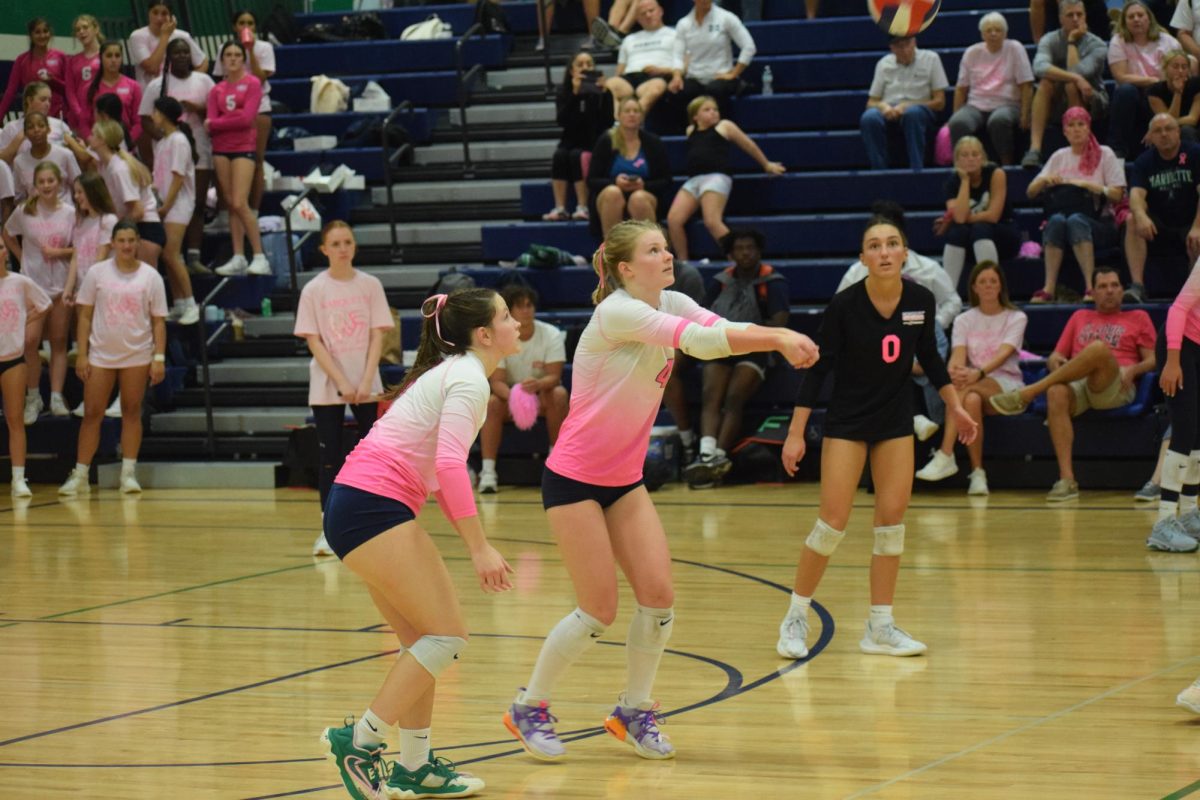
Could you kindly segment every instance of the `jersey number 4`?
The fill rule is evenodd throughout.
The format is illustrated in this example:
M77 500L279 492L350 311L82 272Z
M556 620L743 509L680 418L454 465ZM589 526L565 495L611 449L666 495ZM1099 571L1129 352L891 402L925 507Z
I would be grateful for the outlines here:
M672 373L674 363L674 359L671 358L657 375L655 379L661 389L666 387Z

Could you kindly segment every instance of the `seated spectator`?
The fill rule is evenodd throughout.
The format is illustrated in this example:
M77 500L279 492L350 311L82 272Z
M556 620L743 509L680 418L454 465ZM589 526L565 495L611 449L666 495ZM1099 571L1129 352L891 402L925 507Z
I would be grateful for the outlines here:
M719 483L732 466L727 454L741 437L744 407L764 382L771 360L766 353L750 353L704 362L699 454L697 459L684 468L684 477L691 488L709 488ZM734 264L717 274L708 290L703 305L731 322L743 322L772 327L787 327L790 310L790 296L786 279L761 260L766 240L758 230L747 229L730 232L721 242Z
M637 0L614 0L609 12L607 20L599 16L591 22L590 27L592 38L598 44L611 49L617 49L622 45L625 38L629 36L635 25L640 22L639 17L641 3Z
M685 392L684 378L696 361L676 347L674 357L674 365L664 391L663 404L675 421L680 437L684 464L689 464L695 459L697 440L696 433L692 426L691 415ZM675 258L673 265L675 280L669 289L686 295L699 305L703 305L706 294L703 276L695 265Z
M1179 122L1182 137L1187 141L1197 141L1196 129L1200 122L1200 78L1190 75L1190 62L1182 50L1176 50L1165 54L1162 75L1163 79L1147 89L1148 107L1153 114L1168 114Z
M566 69L556 97L556 121L562 128L562 136L554 153L551 174L555 208L543 216L545 221L585 220L589 218L588 204L587 163L591 157L591 149L597 138L611 127L613 116L613 95L607 91L605 77L596 70L594 60L590 52L578 52ZM573 214L567 211L567 192L568 182L574 185L576 207Z
M136 141L141 137L142 128L139 113L142 97L142 88L133 80L121 72L124 59L123 47L120 41L109 41L104 44L101 51L101 69L83 89L84 94L80 106L82 111L79 132L83 140L89 136L96 117L96 99L106 95L114 95L120 102L121 112L118 119L132 140Z
M1038 395L1047 395L1047 425L1057 458L1060 476L1047 496L1047 501L1056 502L1077 498L1079 488L1073 471L1072 450L1074 435L1072 419L1090 409L1111 409L1126 405L1134 399L1138 377L1154 368L1156 333L1149 316L1142 310L1125 311L1121 309L1122 287L1116 267L1105 266L1097 269L1095 285L1095 307L1074 311L1046 363L1049 375L1023 388L991 396L988 401L997 412L1007 415L1021 414Z
M1063 116L1064 132L1070 146L1057 150L1028 188L1028 195L1032 200L1045 192L1046 221L1043 231L1045 278L1043 288L1033 294L1031 302L1053 302L1064 251L1068 245L1072 248L1084 278L1085 302L1092 299L1092 275L1095 268L1095 248L1109 247L1116 243L1116 230L1111 214L1111 204L1123 198L1126 181L1122 164L1109 147L1099 145L1091 130L1091 117L1083 108L1071 108Z
M32 17L27 24L29 48L15 57L3 96L0 100L0 120L6 115L22 86L27 88L33 83L44 83L52 92L49 109L39 109L53 118L61 118L65 109L65 90L67 55L50 46L53 38L53 31L49 22L43 17Z
M1029 13L1032 43L1039 43L1044 34L1058 29L1060 25L1060 8L1062 4L1056 0L1030 0ZM1088 29L1105 40L1111 35L1111 23L1106 0L1082 0L1086 11L1086 22Z
M177 29L177 20L166 0L148 0L148 25L135 30L129 35L128 46L129 56L135 67L135 78L144 91L150 81L162 74L166 60L167 47L170 41L181 38L187 42L192 54L192 65L201 72L208 72L209 60L188 32Z
M967 447L972 471L969 475L968 495L987 495L989 491L983 465L983 415L998 413L985 401L993 395L1021 388L1023 384L1018 355L1023 342L1028 317L1011 303L1003 270L996 262L979 261L971 272L968 287L970 308L957 317L953 326L952 348L948 368L951 379L965 409L978 424L980 435ZM958 473L953 450L957 434L956 423L951 419L946 421L941 448L934 451L928 464L915 473L918 480L939 481Z
M1149 250L1160 256L1173 257L1190 265L1200 256L1200 144L1181 142L1179 124L1168 114L1158 114L1151 121L1148 137L1152 146L1134 161L1129 171L1130 185L1130 215L1125 227L1124 245L1131 281L1122 301L1128 303L1145 303L1147 299L1144 283L1145 267Z
M1103 77L1107 48L1103 40L1088 30L1082 0L1063 0L1060 4L1061 28L1040 38L1032 69L1038 84L1033 103L1030 133L1031 139L1030 149L1022 159L1022 166L1033 169L1041 166L1043 141L1047 125L1060 119L1068 108L1081 107L1089 110L1092 118L1101 119L1107 107L1108 97L1103 85Z
M45 114L50 124L49 141L53 144L65 144L64 140L69 129L61 119L50 115L52 95L48 85L41 82L33 82L26 85L23 95L22 114L10 121L0 129L0 160L11 163L19 151L28 152L30 145L24 137L24 115L35 111Z
M1020 235L1013 223L1007 188L1007 177L1003 169L986 159L981 142L972 135L960 139L954 150L954 171L945 183L946 214L935 222L935 232L947 237L943 253L943 266L956 291L965 262L967 249L972 249L976 263L987 261L999 264L1002 249L1006 257L1015 255L1020 245Z
M1161 80L1166 55L1181 49L1178 40L1160 28L1147 6L1140 0L1126 0L1117 23L1116 32L1109 43L1108 64L1116 84L1112 99L1109 141L1118 157L1132 158L1142 151L1142 134L1151 115L1146 95L1147 90Z
M594 204L592 220L598 220L601 235L607 235L608 230L623 219L657 220L659 205L665 205L665 194L671 184L671 171L666 149L659 137L641 128L645 115L636 99L628 98L620 104L617 123L611 130L600 135L595 143L587 178L590 202Z
M937 324L934 329L939 354L945 359L949 351L949 340L946 333L962 308L962 301L949 277L940 264L934 260L923 256L910 247L907 258L901 269L902 278L916 282L933 293L936 305L935 313ZM944 417L944 403L914 358L913 382L922 392L926 413L914 416L914 432L919 440L926 441L938 430ZM880 200L872 204L871 215L889 219L902 232L906 231L904 209L893 201ZM850 266L837 287L837 293L868 277L868 270L860 259Z
M786 171L782 164L768 160L759 147L733 121L721 119L716 99L702 95L688 105L689 124L687 146L687 180L676 195L668 214L668 224L671 242L677 259L687 262L689 254L685 225L697 210L701 210L705 226L715 242L721 242L729 232L722 216L732 187L729 142L734 143L757 161L766 173L773 176L782 174Z
M663 9L657 0L640 0L637 4L637 19L643 29L626 37L621 43L618 53L616 76L608 81L606 85L618 104L625 99L634 95L648 114L654 104L663 96L674 73L674 45L676 37L675 29L663 24Z
M566 361L564 332L551 324L535 319L539 294L531 286L512 283L500 292L514 318L520 323L521 351L502 360L490 377L491 391L487 413L480 435L482 463L478 486L480 493L496 493L498 482L496 464L505 422L512 419L509 403L510 393L515 385L520 384L524 390L538 397L538 415L546 419L549 447L553 448L568 410L568 392L562 384L563 369Z
M895 37L890 44L890 54L880 59L875 68L866 108L859 121L870 169L888 169L888 129L899 125L903 132L910 168L914 171L922 171L930 131L934 130L937 116L944 108L948 83L940 58L936 52L917 49L915 37Z
M754 40L740 19L734 14L714 4L713 0L694 0L694 8L677 23L673 57L674 73L667 88L674 93L683 90L687 102L701 95L709 95L717 98L723 117L732 118L731 100L741 89L741 75L752 61L757 49ZM732 50L733 43L739 47L738 60L734 62Z
M981 18L979 27L983 41L966 49L961 62L953 102L954 112L948 123L953 145L966 135L978 135L985 127L993 149L1002 165L1016 164L1015 130L1029 130L1033 90L1033 73L1026 50L1020 42L1007 38L1008 23L999 12L991 12Z
M1175 30L1175 34L1183 49L1194 59L1200 59L1200 9L1193 0L1176 0L1174 11L1170 21L1170 27Z
M545 46L545 39L553 29L553 23L557 2L544 3L544 17L542 23L539 27L539 37L536 47L537 52L541 52ZM600 17L600 0L580 0L585 15L586 23L589 33ZM596 41L589 35L588 40L583 44L582 49L589 50L595 49Z

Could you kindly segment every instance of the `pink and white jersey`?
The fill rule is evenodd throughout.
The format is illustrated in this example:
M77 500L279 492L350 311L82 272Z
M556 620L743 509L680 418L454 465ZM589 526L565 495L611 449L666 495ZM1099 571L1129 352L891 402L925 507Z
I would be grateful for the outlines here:
M41 81L49 85L52 93L49 115L53 117L61 116L64 108L65 76L67 57L60 50L49 49L42 55L36 55L30 50L21 53L15 58L9 76L9 80L0 103L0 119L6 114L15 100L18 111L22 107L18 98L21 89L30 83Z
M144 90L139 115L143 117L151 116L155 103L162 94L162 84L166 79L168 96L206 110L208 96L214 87L213 79L205 73L194 71L187 77L181 78L169 73L152 81ZM197 157L195 168L203 170L212 169L212 145L210 136L203 123L204 119L200 114L185 107L181 120L189 125L196 143Z
M214 153L255 153L257 142L256 119L262 96L261 84L257 78L247 73L235 83L226 79L217 84L208 96L208 122Z
M570 410L546 466L563 477L600 486L624 486L640 481L649 441L649 433L662 401L663 391L674 366L674 354L687 327L694 323L710 328L723 320L683 294L663 290L658 310L619 289L600 302L580 339L574 356Z
M161 222L157 209L157 202L150 183L143 187L139 185L130 168L121 155L114 154L100 170L110 194L119 217L129 216L127 203L141 201L143 209L143 215L137 222Z
M0 361L10 361L23 356L26 323L30 312L43 312L51 306L52 302L49 296L35 283L25 275L8 271L4 276L0 277Z
M13 171L15 198L18 202L34 194L34 172L38 164L48 160L58 166L61 176L60 196L66 203L72 200L72 183L80 174L78 163L72 153L64 147L51 144L49 153L40 158L33 156L30 150L22 149L13 160Z
M261 70L267 73L275 73L276 65L274 49L270 42L260 39L256 39L252 47L252 55L257 62ZM262 97L257 113L269 114L271 112L270 89L269 81L264 79L262 83ZM222 61L219 59L214 63L213 76L221 79L225 74ZM247 60L247 73L249 73L249 61Z
M112 230L119 219L113 214L77 216L72 243L75 250L76 272L76 289L80 286L87 273L94 264L101 260L98 255L102 246L111 245Z
M300 336L317 335L348 381L357 388L364 376L371 329L391 329L394 324L382 284L375 276L356 270L348 281L334 278L327 271L320 273L302 289L293 334ZM336 384L313 358L310 363L309 405L340 405L345 402L338 394ZM379 394L383 389L377 368L372 378L372 393Z
M82 52L68 56L66 78L67 119L72 129L79 129L84 109L87 104L86 96L87 90L94 78L100 71L102 66L99 51L92 56Z
M139 113L143 92L138 83L122 74L112 86L101 80L94 95L89 103L88 95L92 92L90 85L84 88L81 103L79 126L81 137L86 140L95 122L95 99L107 94L115 95L121 101L122 113L121 121L132 140L136 141L141 137L142 129Z
M168 310L164 283L157 271L145 263L139 263L136 271L123 272L111 258L93 266L84 279L77 295L77 304L93 307L92 324L88 342L88 362L97 367L116 369L148 365L153 357L153 317L165 317Z
M1200 344L1200 260L1198 260L1192 270L1168 312L1165 328L1167 348L1171 350L1180 350L1185 337L1195 343Z
M59 202L57 208L51 210L39 205L33 215L27 214L23 205L17 207L7 221L4 229L12 236L20 236L22 252L21 263L23 273L30 278L52 297L62 293L69 268L69 258L45 258L43 247L70 248L76 215L74 207L64 202Z
M1005 344L1014 348L1009 357L998 367L989 371L988 376L1007 379L1007 385L1018 385L1024 383L1019 364L1019 352L1022 346L1027 322L1027 315L1019 310L1006 308L993 315L984 314L977 306L958 315L953 324L952 347L965 347L968 366L982 367L990 362Z
M13 173L7 162L0 160L0 200L9 199L13 199L15 195L15 185Z
M24 133L24 116L15 119L6 124L0 131L0 149L8 147L16 137ZM53 145L64 145L64 136L68 129L67 125L57 117L49 117L50 130L48 141ZM19 148L19 153L27 153L31 148L30 141L24 140Z
M152 75L142 67L142 63L154 52L158 45L160 36L153 34L147 26L138 29L130 34L127 45L130 60L135 66L135 77L140 86L145 87L152 79L161 75L162 67ZM188 42L192 55L192 66L198 67L205 62L207 57L187 31L177 29L170 35L169 40L184 39ZM166 64L165 52L162 64Z
M187 224L191 221L196 202L195 191L195 165L193 161L191 145L184 134L177 130L168 136L155 142L153 148L154 155L153 182L159 198L166 200L175 176L182 176L182 184L173 204L162 221L170 223Z
M420 376L392 405L348 456L335 482L402 502L416 513L420 511L430 493L436 493L444 514L451 520L474 516L477 512L466 466L467 454L485 419L490 387L483 365L475 355L469 352L463 355L450 357Z

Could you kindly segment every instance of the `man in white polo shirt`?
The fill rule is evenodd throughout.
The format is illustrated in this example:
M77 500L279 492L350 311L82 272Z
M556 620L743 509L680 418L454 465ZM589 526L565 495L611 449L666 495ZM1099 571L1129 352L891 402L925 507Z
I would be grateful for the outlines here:
M716 98L723 118L732 118L730 99L737 94L741 84L741 75L752 61L756 51L754 40L740 19L733 13L714 5L713 0L694 0L694 9L677 23L674 49L674 73L668 86L671 92L684 91L684 104L705 93ZM735 43L740 48L736 64L733 58L732 47Z
M619 49L616 76L605 83L613 95L617 110L625 99L635 94L646 113L667 90L667 82L672 78L675 68L673 50L677 32L671 27L663 24L663 9L657 0L639 0L637 12L641 30L629 35L622 41Z
M891 53L880 60L876 66L866 108L860 120L860 128L871 169L888 169L888 129L898 125L903 131L910 166L913 171L922 171L929 132L936 126L937 115L945 108L945 92L949 85L940 57L935 52L917 49L915 37L897 37L892 39L890 46Z

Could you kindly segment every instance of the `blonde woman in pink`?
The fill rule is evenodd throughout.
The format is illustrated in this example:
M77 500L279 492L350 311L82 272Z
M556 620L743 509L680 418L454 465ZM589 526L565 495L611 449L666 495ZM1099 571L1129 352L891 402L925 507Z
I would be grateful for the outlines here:
M65 84L66 88L67 120L71 128L78 129L83 116L85 97L87 88L101 69L100 53L104 38L97 19L92 14L81 14L74 19L73 26L74 37L80 43L81 51L68 57Z
M570 409L543 475L542 495L548 521L575 589L577 606L550 630L529 679L503 717L504 724L534 758L552 762L566 755L549 710L553 688L569 666L586 653L617 617L618 564L632 587L637 602L626 643L627 685L604 724L607 731L646 759L674 758L674 745L658 730L658 704L651 699L654 679L672 628L674 595L669 548L664 529L642 480L642 468L648 448L650 428L662 402L664 388L672 372L676 347L697 358L714 359L742 353L778 351L792 366L807 367L817 361L817 348L809 338L791 330L725 321L682 294L667 290L675 281L673 258L661 228L654 222L626 221L613 226L592 261L600 282L592 297L596 307L575 351Z
M67 343L70 313L62 298L73 250L71 245L75 220L75 209L62 199L62 174L52 162L42 162L34 171L34 192L10 217L4 228L4 239L8 248L21 263L23 273L32 279L54 302L48 314L28 327L24 354L28 365L27 391L23 417L26 425L35 423L44 406L39 389L41 366L39 350L44 331L50 342L50 409L53 416L67 416L69 412L62 394L67 370Z
M23 274L10 272L7 268L7 249L0 240L0 390L8 433L8 448L12 466L11 493L14 498L27 498L33 496L25 479L26 433L22 418L25 394L27 369L24 351L27 325L38 321L51 306L51 300L32 280Z
M151 172L144 165L121 147L124 137L122 126L115 121L106 120L95 123L88 143L98 157L100 172L108 188L118 216L136 223L139 236L139 259L152 265L156 265L167 238L158 211L158 200L153 189Z
M114 386L119 386L122 410L120 490L124 493L142 492L136 477L136 462L142 438L141 404L147 385L159 384L165 376L166 325L167 304L164 284L156 269L138 259L138 227L130 220L121 220L113 230L113 257L93 266L84 279L75 299L78 312L76 374L84 384L85 415L79 431L76 466L57 493L67 497L89 492L89 469L99 444L101 421Z

